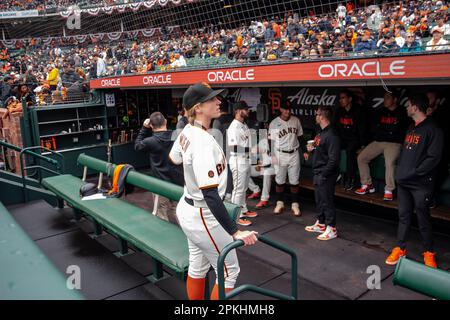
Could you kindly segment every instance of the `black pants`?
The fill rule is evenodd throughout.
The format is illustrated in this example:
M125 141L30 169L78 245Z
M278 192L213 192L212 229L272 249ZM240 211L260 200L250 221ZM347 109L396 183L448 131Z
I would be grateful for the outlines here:
M322 224L328 225L332 227L336 227L336 212L334 202L335 185L337 176L337 174L332 174L334 175L328 177L324 177L319 174L315 174L314 177L315 196L316 206L318 213L317 220Z
M406 247L406 241L411 222L412 216L415 210L418 220L419 230L423 239L424 249L427 251L433 252L432 226L430 216L429 202L432 194L432 186L416 185L403 185L399 184L397 187L399 204L398 205L399 218L398 233L398 245L404 250Z
M355 180L356 178L356 174L358 169L357 160L357 152L360 148L360 144L358 140L347 140L343 139L342 142L342 149L346 151L346 174L348 179L352 179Z

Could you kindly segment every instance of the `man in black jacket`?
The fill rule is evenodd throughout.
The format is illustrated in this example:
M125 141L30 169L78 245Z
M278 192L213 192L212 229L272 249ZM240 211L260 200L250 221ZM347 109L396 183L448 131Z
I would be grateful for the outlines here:
M426 251L423 253L425 265L436 268L435 254L433 249L432 228L430 219L429 204L432 195L436 170L442 155L443 143L443 133L430 118L427 118L426 113L428 105L428 99L423 93L411 96L407 109L408 116L416 122L409 127L400 154L396 176L398 191L399 207L398 246L393 249L390 255L386 260L387 264L394 265L398 262L399 258L406 255L406 239L414 210L417 215L418 224Z
M335 184L339 171L340 151L340 140L331 126L332 114L333 112L330 106L322 106L318 108L316 115L316 122L321 129L314 139L314 144L308 143L307 148L308 152L313 152L312 166L314 175L313 182L314 182L316 206L319 213L315 224L304 228L309 232L315 232L322 233L316 238L319 240L330 240L337 237L336 222L336 214L334 202Z
M160 112L155 112L150 115L150 118L145 120L144 124L137 137L135 143L135 151L149 152L150 158L150 163L152 171L152 175L156 178L174 183L181 186L185 185L181 166L177 166L172 163L168 156L173 144L174 140L172 136L173 132L167 129L167 121ZM159 206L156 215L165 220L169 221L169 215L173 218L172 221L176 221L175 211L176 203L159 195Z
M346 167L345 188L347 190L353 190L355 186L357 168L357 153L366 143L366 119L364 111L360 106L354 104L351 91L345 90L339 94L339 104L334 121L334 126L341 141L341 147L346 153Z

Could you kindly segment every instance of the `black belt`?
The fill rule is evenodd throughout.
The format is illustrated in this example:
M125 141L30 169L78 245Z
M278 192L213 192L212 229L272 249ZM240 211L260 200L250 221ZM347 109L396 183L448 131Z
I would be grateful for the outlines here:
M184 198L187 203L192 206L194 206L194 202L193 199L191 199L186 197Z
M297 151L299 149L297 148L295 149L287 151L289 150L278 150L279 152L291 154Z
M184 197L185 200L189 205L194 206L194 200L186 197ZM222 200L223 202L223 197Z
M246 147L242 148L243 147L239 147L239 151L243 151L244 153L248 153L250 152L250 148ZM237 154L238 150L238 146L232 146L231 149L232 152L236 152Z

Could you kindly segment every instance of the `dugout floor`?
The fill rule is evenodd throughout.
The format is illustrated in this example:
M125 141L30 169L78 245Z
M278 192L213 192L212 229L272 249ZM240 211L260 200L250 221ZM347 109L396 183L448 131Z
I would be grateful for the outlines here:
M296 218L286 212L278 217L271 214L271 208L258 211L260 215L253 219L254 225L248 228L288 245L296 250L299 262L298 279L298 291L300 300L317 299L391 299L396 300L429 298L406 289L392 286L392 279L395 268L384 264L385 257L395 243L396 226L395 222L338 210L338 238L327 242L317 241L314 235L303 230L306 225L314 222L315 216L314 206L311 201L305 200L301 203L302 217ZM135 300L155 299L186 299L184 283L172 276L154 285L145 278L151 274L152 258L134 252L118 259L114 253L119 250L118 244L113 237L105 233L93 240L93 228L90 222L84 219L79 222L72 221L71 208L55 209L43 201L37 201L24 205L9 206L9 210L18 222L55 265L64 273L69 265L78 265L81 269L81 278L82 292L87 299ZM262 244L240 249L238 254L242 271L237 284L250 283L286 293L290 291L290 260L288 256ZM436 233L435 238L438 263L441 269L450 270L450 235ZM366 271L369 265L379 265L381 272L381 290L368 290L366 282L369 275ZM410 235L410 243L408 257L421 261L421 247L420 236L417 229L413 229ZM126 200L149 210L153 207L150 193L137 191ZM267 299L254 293L244 293L237 299ZM255 205L256 201L249 201L250 206ZM214 280L210 272L210 282Z

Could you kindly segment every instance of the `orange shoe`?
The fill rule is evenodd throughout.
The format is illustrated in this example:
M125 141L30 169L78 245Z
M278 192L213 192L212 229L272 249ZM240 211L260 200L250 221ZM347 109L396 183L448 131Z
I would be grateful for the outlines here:
M393 201L394 198L392 193L386 192L384 194L383 200L386 201Z
M255 192L253 193L246 198L248 199L256 199L260 197L260 193L259 192Z
M259 201L255 208L257 209L261 209L268 206L269 205L268 201L260 200L262 201Z
M356 194L363 195L376 192L375 191L375 189L373 185L371 184L367 185L363 185L355 191Z
M248 211L246 212L241 214L241 217L244 218L254 218L258 216L258 214L256 212L252 211Z
M240 218L240 220L239 218L237 224L243 226L248 226L252 225L252 222L244 218Z
M392 251L391 253L386 260L385 263L389 265L396 265L401 256L406 256L406 250L403 250L399 247L395 247Z
M437 264L435 258L435 253L434 253L427 251L423 253L424 258L424 262L426 266L433 268L437 268Z

